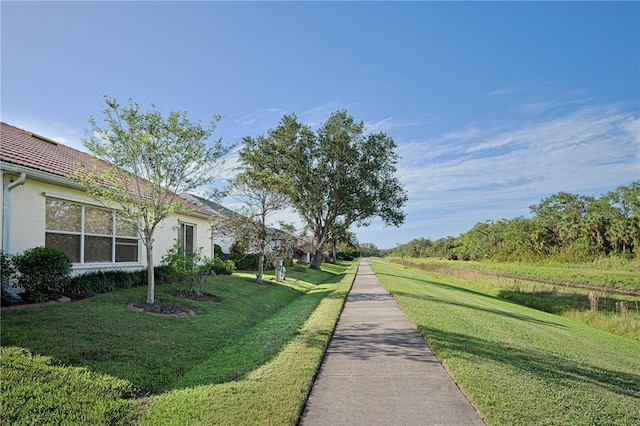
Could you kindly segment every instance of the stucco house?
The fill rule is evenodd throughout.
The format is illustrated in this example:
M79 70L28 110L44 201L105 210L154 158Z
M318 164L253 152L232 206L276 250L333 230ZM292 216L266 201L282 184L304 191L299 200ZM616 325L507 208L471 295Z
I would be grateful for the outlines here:
M235 212L215 202L193 194L187 193L181 193L181 197L205 210L209 212L210 215L222 218L235 214ZM234 241L232 237L226 236L216 232L212 228L212 238L213 244L216 244L220 246L223 254L223 258L226 259L229 255L231 251L230 249Z
M0 176L2 187L0 220L2 224L2 251L12 255L37 246L53 246L63 250L72 258L74 274L91 271L113 269L130 270L146 268L146 255L144 245L132 226L118 220L115 208L110 208L93 199L76 183L68 178L68 171L76 168L78 163L89 164L91 158L88 154L47 138L5 123L0 123ZM212 257L214 253L210 222L211 212L196 205L191 213L172 215L161 223L154 236L154 262L159 265L162 257L178 237L187 250L202 247L203 256Z
M208 199L189 193L183 193L181 196L191 202L207 210L213 215L223 218L237 214L236 212ZM298 261L309 263L310 259L311 241L312 237L300 237L294 236L295 241L288 254L295 257ZM274 251L279 251L280 245L278 239L291 241L291 235L288 235L286 231L273 227L268 227L268 231L272 239L269 243L266 249L267 253ZM222 250L224 258L228 257L231 251L230 249L234 241L233 237L212 230L214 243L219 245ZM254 248L249 247L249 252L256 252Z

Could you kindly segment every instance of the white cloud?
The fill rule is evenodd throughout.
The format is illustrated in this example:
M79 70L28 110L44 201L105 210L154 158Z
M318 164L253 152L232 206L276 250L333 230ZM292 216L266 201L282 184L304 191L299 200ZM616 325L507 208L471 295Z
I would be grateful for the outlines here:
M274 116L280 117L286 112L279 108L263 108L251 113L245 115L234 120L235 124L241 127L253 126L256 124L261 123L265 121L272 121Z
M612 189L640 177L640 143L637 112L624 111L622 104L579 109L548 121L528 124L518 129L486 136L481 129L470 127L459 131L461 138L452 144L454 132L421 142L413 142L401 145L402 159L399 164L399 174L409 193L408 214L417 217L430 217L434 211L451 216L455 215L474 216L483 215L472 223L489 219L509 218L528 213L528 206L551 194L561 191L587 193L605 188ZM460 222L458 218L450 223Z
M365 122L366 131L372 133L376 133L381 131L386 132L396 129L410 127L423 124L416 120L407 120L397 119L393 117L389 117L384 119L376 121Z
M520 94L526 92L538 92L542 90L547 90L551 88L551 84L547 82L524 82L506 86L489 92L488 96L508 96Z

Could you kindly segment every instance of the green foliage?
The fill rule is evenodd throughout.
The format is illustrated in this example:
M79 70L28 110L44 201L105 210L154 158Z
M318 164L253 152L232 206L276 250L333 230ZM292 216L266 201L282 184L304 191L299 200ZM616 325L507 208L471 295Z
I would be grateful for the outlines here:
M238 239L240 240L235 240L230 247L230 251L232 255L244 255L248 250L248 245L245 240Z
M25 289L28 300L36 302L44 300L46 296L53 293L66 286L70 279L72 265L72 261L65 252L59 249L51 247L36 247L27 250L20 254L13 256L12 261L19 273L18 284Z
M28 350L16 347L2 347L0 359L0 416L3 424L20 425L51 424L100 424L119 425L130 424L137 410L135 400L135 389L131 382L110 376L95 373L85 368L56 366L51 358L33 354Z
M234 262L230 260L224 261L217 257L212 259L205 259L204 262L205 267L208 271L212 271L215 275L231 275L235 267Z
M214 244L214 257L217 258L222 258L223 254L221 246L217 244Z
M257 282L262 283L266 257L268 248L287 250L286 240L292 237L286 233L274 231L270 226L268 219L271 215L287 206L287 199L285 195L277 191L279 184L278 177L260 165L245 163L241 167L238 174L232 179L227 190L229 195L237 201L240 206L236 214L227 215L223 220L219 221L213 226L221 233L232 236L236 242L232 247L232 253L243 254L250 247L258 254L257 271ZM246 145L243 152L250 148Z
M257 272L258 268L259 254L247 254L233 253L230 257L230 259L238 270L253 270Z
M200 293L198 286L204 279L208 275L213 272L213 269L208 267L201 254L203 247L199 247L192 253L185 254L180 240L176 239L172 246L162 258L163 264L167 266L170 272L171 276L180 281L188 283L188 291L190 294L195 293Z
M371 243L360 243L359 242L358 247L360 250L362 258L363 257L378 257L382 256L382 252L375 244Z
M97 294L110 292L116 290L144 286L147 280L147 274L146 270L132 271L112 270L114 271L96 271L74 276L66 286L60 290L66 293L77 294L87 293L90 294ZM156 282L160 284L167 281L167 274L162 267L155 267Z
M220 118L216 115L207 126L190 121L185 111L174 111L165 116L153 104L149 111L143 111L137 103L130 101L128 106L121 106L116 99L104 96L106 107L103 112L104 125L100 124L91 116L85 146L96 160L91 164L81 165L78 169L69 171L69 176L83 186L91 197L106 204L119 206L118 215L137 229L147 250L147 265L153 265L153 237L158 224L175 212L188 212L191 208L178 194L212 183L213 174L209 173L219 160L233 147L224 147L219 139L210 147L206 142L212 135ZM148 277L148 287L147 302L154 303L154 274L151 268Z
M309 125L300 124L295 115L285 115L277 127L269 131L267 136L249 137L244 139L245 148L241 154L241 159L244 163L269 171L283 182L276 189L286 195L314 235L315 240L312 268L319 269L323 250L331 226L340 221L348 227L354 224L365 225L374 217L380 217L386 224L398 226L404 221L403 207L407 200L407 195L396 174L396 165L398 160L397 147L393 139L384 133L366 134L364 123L357 123L344 109L334 113L314 132Z
M15 272L15 268L12 261L11 256L3 251L0 251L0 277L3 283L7 280L11 278Z
M340 248L340 250L337 255L338 259L342 260L351 261L355 259L356 258L360 257L360 252L358 248L350 246L345 246Z
M528 219L521 216L514 219L489 220L478 223L471 229L456 238L449 237L435 241L421 238L395 248L390 254L401 257L438 257L447 259L509 261L555 260L565 262L589 262L602 257L640 258L640 181L636 181L627 186L622 186L598 198L576 195L563 192L553 195L530 207L533 217Z

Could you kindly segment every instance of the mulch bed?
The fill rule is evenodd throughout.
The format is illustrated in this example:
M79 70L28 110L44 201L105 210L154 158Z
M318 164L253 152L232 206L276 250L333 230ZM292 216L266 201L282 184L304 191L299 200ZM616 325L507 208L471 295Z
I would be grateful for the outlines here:
M216 296L210 294L204 293L199 294L195 293L191 293L183 291L173 291L172 295L179 297L187 298L191 300L207 302L216 302L214 303L220 302L220 299Z
M149 314L179 317L186 317L195 316L195 312L188 308L178 304L163 302L159 301L152 303L148 303L145 301L141 301L128 305L130 309L137 312L144 312Z
M186 307L179 304L157 301L152 304L150 304L145 301L140 301L134 303L129 306L132 310L139 312L144 312L149 314L179 317L186 317L195 316L195 312L189 308ZM214 302L220 302L220 299L214 295L206 294L191 293L183 291L175 291L171 294L175 296L182 297L197 301Z

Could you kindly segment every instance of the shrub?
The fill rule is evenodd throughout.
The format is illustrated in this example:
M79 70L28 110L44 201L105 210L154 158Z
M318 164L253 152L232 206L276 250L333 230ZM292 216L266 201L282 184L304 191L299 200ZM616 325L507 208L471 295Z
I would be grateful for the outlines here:
M39 302L45 299L46 295L51 294L64 287L69 283L72 265L72 261L66 253L59 249L51 247L37 247L27 250L21 254L13 256L12 262L20 273L18 280L19 285L24 288L29 301Z
M0 251L0 275L3 284L6 280L10 280L14 273L15 273L15 269L10 255L5 253L4 251Z
M146 271L133 271L129 272L120 270L102 271L91 272L76 276L71 279L69 284L62 289L62 291L73 294L88 293L104 293L120 289L124 289L136 287L146 284Z
M156 284L165 284L170 282L172 278L171 273L171 268L166 265L161 265L154 267L154 279ZM142 273L141 285L147 285L147 274L146 270L143 270Z
M209 273L213 273L217 275L231 275L235 267L234 262L229 260L225 261L217 257L213 259L206 259L204 262L205 266Z
M341 260L351 261L356 258L360 256L360 252L357 248L349 246L345 246L347 247L342 247L338 253L337 254L337 258Z
M131 271L116 270L110 271L100 271L90 272L73 277L67 285L60 289L60 291L73 294L90 293L105 293L116 290L138 287L147 285L147 269ZM154 267L155 279L156 284L165 284L171 281L171 273L169 267L164 265Z
M230 256L230 260L234 262L235 267L240 270L258 270L258 254L243 254L235 253Z
M217 258L222 258L223 254L221 246L217 244L214 244L214 257Z
M176 239L173 245L162 258L163 264L167 266L171 276L180 280L187 282L189 285L188 293L193 294L193 293L200 294L197 286L211 271L203 261L201 254L202 248L198 247L194 252L186 255L183 254L182 247L180 241Z

